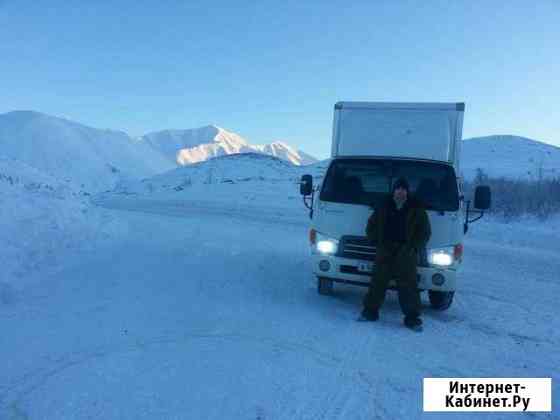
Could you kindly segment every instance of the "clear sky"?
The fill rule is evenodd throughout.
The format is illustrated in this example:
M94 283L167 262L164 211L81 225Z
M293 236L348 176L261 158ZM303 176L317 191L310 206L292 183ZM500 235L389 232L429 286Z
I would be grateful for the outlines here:
M337 1L255 1L41 0L0 0L0 113L18 109L34 110L74 120L95 127L123 130L134 136L165 128L190 128L214 124L238 133L254 144L283 140L322 159L329 156L333 106L339 100L393 101L466 101L464 137L498 134L521 135L560 146L560 1L395 0Z

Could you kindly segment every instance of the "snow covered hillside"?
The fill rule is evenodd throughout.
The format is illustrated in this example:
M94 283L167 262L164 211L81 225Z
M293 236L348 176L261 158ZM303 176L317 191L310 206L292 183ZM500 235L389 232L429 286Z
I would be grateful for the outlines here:
M13 298L11 291L18 287L28 276L59 268L61 264L68 265L64 258L73 252L93 249L99 241L110 236L121 227L107 211L91 205L88 194L71 183L58 180L22 162L9 158L0 157L0 260L2 264L0 283L0 304Z
M275 157L249 153L237 155L224 156L173 170L145 180L124 183L112 192L97 195L94 199L98 204L116 208L127 208L129 200L141 200L145 205L145 211L149 212L154 205L159 212L163 208L170 214L181 214L191 207L208 214L233 215L251 220L286 221L299 222L307 217L308 211L303 206L298 184L302 174L309 173L313 175L316 182L320 182L326 169L327 160L306 166L296 166Z
M174 166L146 145L136 142L123 132L91 128L68 120L30 111L15 111L0 115L0 155L20 160L44 172L64 180L69 180L79 185L87 191L94 192L110 189L122 179L146 177L170 169Z
M541 176L545 178L554 177L560 177L560 148L544 143L522 137L510 136L489 136L463 140L462 146L462 168L464 175L467 179L473 179L476 175L477 168L482 168L485 173L492 177L519 178L537 180Z
M319 161L317 159L299 150L296 150L284 142L280 141L278 141L265 145L257 145L253 146L254 149L268 155L274 156L290 162L296 165L310 165Z
M202 198L206 190L209 195L219 191L209 185L229 185L229 191L236 185L243 185L244 191L256 193L261 190L269 193L273 196L275 201L281 201L300 193L296 185L304 173L311 173L319 182L325 172L328 161L322 161L308 166L296 166L284 160L271 156L254 153L226 155L205 161L178 168L143 180L122 182L114 191L120 194L156 195L161 193L173 195L183 191L187 194L192 190L200 192Z
M219 127L213 125L200 128L185 130L167 130L151 133L142 137L141 141L145 142L164 155L170 161L180 165L186 165L207 160L214 157L239 153L261 153L278 157L297 165L305 165L316 162L316 159L300 151L295 150L284 142L276 142L266 145L251 145L243 137Z

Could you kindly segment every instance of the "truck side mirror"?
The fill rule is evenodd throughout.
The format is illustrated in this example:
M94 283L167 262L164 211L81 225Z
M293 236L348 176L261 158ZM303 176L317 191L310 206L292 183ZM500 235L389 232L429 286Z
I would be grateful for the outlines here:
M313 180L311 175L306 174L302 176L300 184L300 194L304 196L308 196L312 194L313 188Z
M491 191L489 186L477 186L475 190L474 208L482 210L488 210L491 205Z

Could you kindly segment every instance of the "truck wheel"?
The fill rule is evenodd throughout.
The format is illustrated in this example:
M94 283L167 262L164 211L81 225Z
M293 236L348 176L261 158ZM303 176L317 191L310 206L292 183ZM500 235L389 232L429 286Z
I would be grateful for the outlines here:
M441 311L446 310L450 307L453 301L455 291L439 291L429 290L428 292L429 298L432 308L436 309Z
M332 279L330 279L322 277L317 277L317 289L319 294L324 295L331 295L333 291L333 285L334 283Z

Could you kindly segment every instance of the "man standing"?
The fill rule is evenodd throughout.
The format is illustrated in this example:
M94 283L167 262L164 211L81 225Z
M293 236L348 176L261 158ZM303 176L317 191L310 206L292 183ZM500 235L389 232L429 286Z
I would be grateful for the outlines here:
M398 290L399 302L404 315L404 322L405 326L414 330L422 330L420 293L417 288L417 261L418 251L425 246L431 235L431 228L426 211L422 205L409 195L409 185L406 179L400 177L393 185L392 196L374 211L368 221L366 232L369 241L376 246L376 258L374 271L368 291L364 299L364 308L362 312L362 318L370 321L376 321L379 317L379 310L383 303L389 282L392 278L396 278Z

